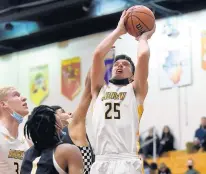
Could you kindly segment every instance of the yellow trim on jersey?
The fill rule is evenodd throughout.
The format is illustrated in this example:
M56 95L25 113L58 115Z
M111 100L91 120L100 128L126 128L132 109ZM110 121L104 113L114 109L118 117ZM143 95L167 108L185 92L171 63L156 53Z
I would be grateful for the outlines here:
M143 164L142 165L142 174L145 174Z
M32 162L32 167L31 174L36 174L37 168L37 164L39 161L41 157L42 156L38 157Z
M138 116L139 121L140 123L140 120L143 114L144 110L144 109L143 105L139 105L137 109L138 113L139 118Z

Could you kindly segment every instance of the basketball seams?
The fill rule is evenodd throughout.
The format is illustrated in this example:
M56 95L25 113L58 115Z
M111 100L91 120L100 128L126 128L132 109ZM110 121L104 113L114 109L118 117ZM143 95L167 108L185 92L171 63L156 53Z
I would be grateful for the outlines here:
M128 21L128 20L132 15L133 14L129 14L128 17L127 17L125 22L124 23L126 26Z
M131 19L131 15L129 16L128 17L126 20L124 25L125 25L127 32L129 28L126 27L129 19L130 17Z
M141 8L142 7L138 7L132 6L134 7L131 7L128 9L126 11L130 13L135 9ZM130 11L128 11L128 10L129 10Z
M131 20L133 29L136 36L134 37L137 37L137 35L135 31L136 29L133 22L132 17L133 15L131 13Z
M153 13L148 10L143 8L145 7L143 6L139 6L137 7L133 6L133 7L128 9L127 13L129 13L128 16L125 21L125 25L130 27L128 28L129 34L134 35L132 36L136 37L142 34L143 33L139 31L141 30L146 32L151 30L152 29L151 23L152 25L155 21L155 16L151 14ZM136 26L137 25L143 25L140 27L144 29L143 30Z
M126 19L125 23L127 26L128 19L132 16L132 12L134 7L132 7L131 10L128 15L127 19ZM127 11L126 12L127 14Z
M150 30L147 25L138 17L134 15L131 15L136 18L141 22L142 22L142 23L150 32L151 28Z
M154 19L155 21L155 17L147 13L138 11L135 11L135 13L141 13L146 15Z
M136 31L136 28L132 19L133 14L133 10L137 9L135 8L133 8L131 12L131 16L132 26L134 32L137 38L140 33L138 30L138 34L134 31ZM135 11L134 10L134 12L135 12Z

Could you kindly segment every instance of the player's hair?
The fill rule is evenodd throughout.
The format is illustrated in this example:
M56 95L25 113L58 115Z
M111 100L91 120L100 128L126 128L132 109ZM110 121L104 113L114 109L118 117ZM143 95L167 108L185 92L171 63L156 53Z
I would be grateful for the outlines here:
M0 100L4 100L4 99L8 94L11 90L16 89L13 87L9 86L7 87L3 87L1 88L0 86Z
M126 60L130 63L133 75L134 75L135 70L135 66L131 58L128 56L124 54L120 54L122 55L117 55L114 60L114 62L115 62L122 59L125 60Z
M60 109L64 112L65 112L63 108L62 107L57 105L54 105L50 107L56 112L59 108Z
M50 107L45 105L41 105L33 109L32 113L30 114L26 123L24 127L24 135L26 136L33 141L34 145L34 146L36 149L41 151L41 150L52 147L56 145L60 142L60 139L56 129L56 120L55 113L54 109Z

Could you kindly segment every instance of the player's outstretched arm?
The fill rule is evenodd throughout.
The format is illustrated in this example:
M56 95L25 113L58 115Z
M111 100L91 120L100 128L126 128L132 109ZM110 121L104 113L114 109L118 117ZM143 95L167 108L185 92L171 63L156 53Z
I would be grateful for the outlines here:
M89 108L92 97L91 92L91 69L90 69L87 74L87 76L85 82L85 88L83 92L83 94L80 100L79 104L73 114L73 122L72 120L71 124L76 124L81 122L85 122L86 117L88 109Z
M104 84L104 77L105 69L104 60L105 56L110 50L114 44L115 42L119 37L120 36L126 33L126 30L124 24L125 19L127 16L127 14L125 10L122 14L122 15L118 24L117 28L104 39L97 47L94 52L93 56L93 60L91 74L91 86L92 96L97 95L100 89Z
M150 31L142 34L140 37L136 38L139 42L138 52L137 57L137 63L135 69L134 79L133 86L138 95L144 100L144 99L146 96L148 89L148 81L147 83L149 67L150 49L148 43L148 39L150 39L154 32L156 27L154 27L153 30Z

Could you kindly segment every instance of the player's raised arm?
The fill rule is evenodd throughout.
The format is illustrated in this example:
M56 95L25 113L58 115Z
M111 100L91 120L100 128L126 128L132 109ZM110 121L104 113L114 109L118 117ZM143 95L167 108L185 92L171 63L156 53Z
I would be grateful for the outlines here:
M124 22L127 15L125 10L122 14L122 15L118 24L117 28L104 39L97 47L94 52L93 56L93 60L91 74L91 88L92 96L97 95L100 89L104 84L104 77L105 69L104 60L105 56L109 51L115 42L119 37L120 36L126 33L126 28L125 30Z
M147 93L148 87L148 81L147 83L148 75L149 63L150 53L150 49L148 43L148 41L155 31L155 26L151 31L143 33L137 40L139 41L139 44L137 58L137 63L135 69L134 79L133 84L135 91L137 91L138 95L144 100L145 97Z
M89 70L87 74L87 76L85 82L85 88L82 96L78 106L76 110L74 111L73 115L73 119L72 124L75 124L81 122L85 122L86 117L88 109L89 108L92 97L91 94L91 70Z

